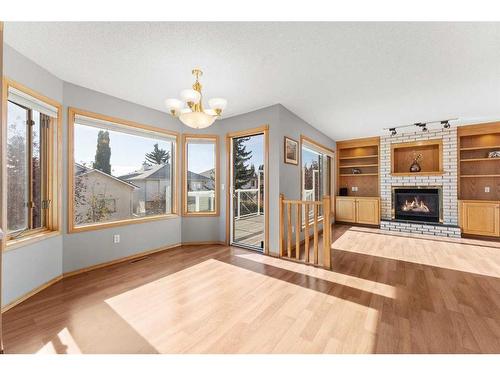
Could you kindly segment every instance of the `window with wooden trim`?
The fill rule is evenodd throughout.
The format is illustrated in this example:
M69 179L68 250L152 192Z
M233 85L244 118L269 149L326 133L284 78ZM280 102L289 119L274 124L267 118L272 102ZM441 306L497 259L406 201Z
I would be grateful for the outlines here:
M58 230L58 199L59 195L58 184L60 168L58 164L59 150L57 146L60 133L59 119L61 107L53 101L47 102L39 95L15 83L8 81L6 106L7 112L5 131L6 198L7 236L11 243L28 238L35 234L39 234Z
M191 215L195 216L218 215L219 212L218 207L219 202L218 189L218 137L214 135L183 135L183 214L187 216Z
M331 187L331 166L332 154L324 148L312 142L302 139L301 146L301 180L302 184L301 189L302 200L311 201L321 201L325 195L330 195ZM323 216L323 207L319 206L318 216ZM313 210L312 207L309 213L310 220L312 221Z
M70 160L74 160L69 169L70 193L69 211L70 216L69 231L90 230L148 220L164 218L177 212L176 201L176 162L177 134L165 130L75 109L69 110L70 133Z

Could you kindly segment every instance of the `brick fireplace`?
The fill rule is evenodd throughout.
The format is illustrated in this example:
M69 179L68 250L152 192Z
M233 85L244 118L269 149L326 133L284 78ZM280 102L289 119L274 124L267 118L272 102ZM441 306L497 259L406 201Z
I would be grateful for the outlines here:
M460 237L460 229L458 225L457 167L457 130L453 127L449 129L438 129L425 132L420 131L392 136L382 136L380 140L380 185L381 207L381 229L393 231L436 235L451 237ZM391 145L429 140L437 140L442 139L442 174L405 176L391 175ZM401 193L406 193L405 200L396 201L395 192L398 188ZM437 212L434 206L430 208L426 206L438 204ZM431 203L430 199L432 194L437 194ZM424 212L428 209L432 209L434 213ZM425 188L429 195L424 195ZM401 211L399 215L395 215L398 210ZM421 202L427 198L427 203Z

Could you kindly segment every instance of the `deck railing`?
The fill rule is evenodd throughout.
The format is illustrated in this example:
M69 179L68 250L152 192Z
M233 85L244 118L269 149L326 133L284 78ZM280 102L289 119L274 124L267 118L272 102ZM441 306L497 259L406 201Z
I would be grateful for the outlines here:
M299 200L289 200L285 199L284 195L280 193L280 257L287 258L326 268L331 268L331 201L329 196L324 196L321 201ZM302 209L306 214L312 211L312 215L308 214L302 216ZM323 216L319 216L319 211L323 211ZM320 254L320 235L322 243ZM296 237L292 239L294 231ZM312 248L310 247L312 238Z

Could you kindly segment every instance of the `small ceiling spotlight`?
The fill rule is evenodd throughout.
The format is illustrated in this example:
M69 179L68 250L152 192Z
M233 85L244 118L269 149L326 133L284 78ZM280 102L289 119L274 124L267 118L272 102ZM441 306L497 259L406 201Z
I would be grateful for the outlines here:
M442 124L444 129L449 129L450 127L449 121L447 120L443 121L441 121L441 125Z
M397 133L396 128L389 128L390 134L391 136L395 136Z

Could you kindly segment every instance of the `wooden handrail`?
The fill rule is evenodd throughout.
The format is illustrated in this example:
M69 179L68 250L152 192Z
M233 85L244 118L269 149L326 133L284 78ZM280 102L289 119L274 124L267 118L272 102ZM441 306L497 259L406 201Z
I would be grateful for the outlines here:
M324 196L321 201L314 201L285 199L284 194L280 194L279 201L280 222L279 235L280 257L282 257L326 268L331 268L331 200L330 196ZM322 223L322 254L320 258L319 250L319 236L321 233L319 227ZM311 257L310 241L311 237L313 239L312 248L313 253ZM321 218L319 216L320 207L324 208ZM304 245L304 254L301 253L301 245ZM294 239L292 229L296 229ZM310 215L312 207L312 222Z
M291 200L283 199L283 203L300 204L307 204L318 205L322 205L323 203L323 201L311 201Z

